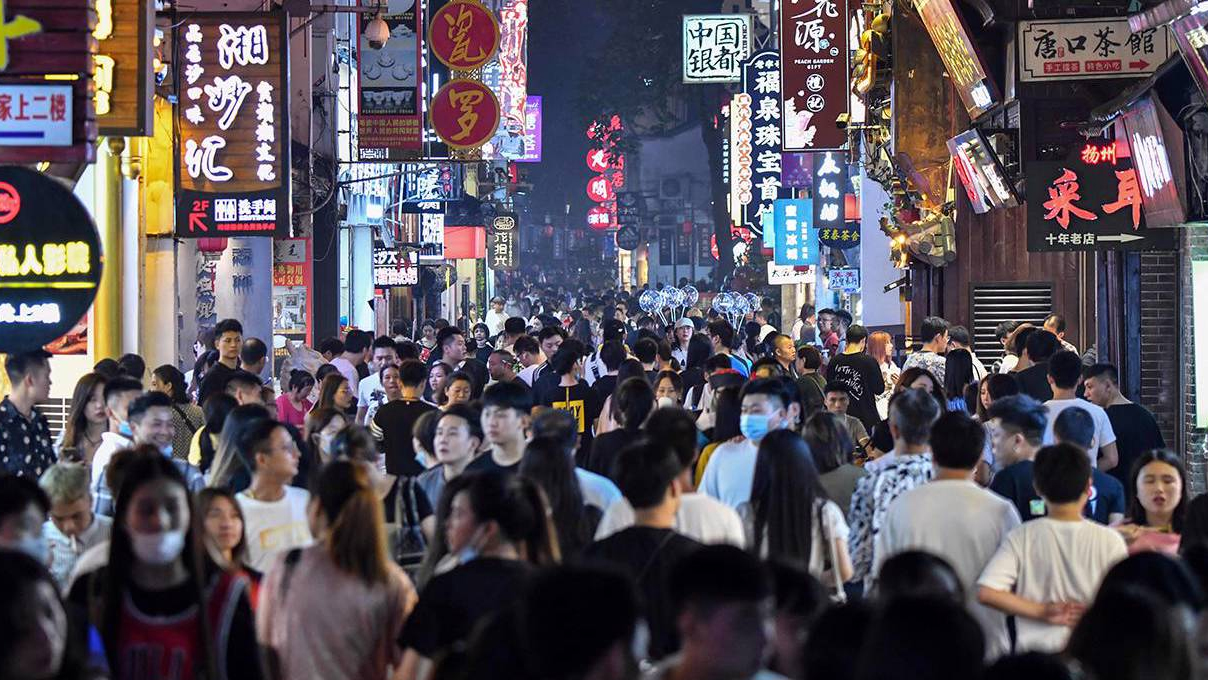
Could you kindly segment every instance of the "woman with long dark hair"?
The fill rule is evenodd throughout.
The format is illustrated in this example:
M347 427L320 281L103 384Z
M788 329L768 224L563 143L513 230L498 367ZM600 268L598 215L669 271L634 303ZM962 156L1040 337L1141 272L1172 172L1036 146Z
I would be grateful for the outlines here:
M694 479L694 487L699 489L707 463L717 447L741 435L741 386L728 386L715 389L712 394L713 427L705 433L709 438L709 443L703 448L696 464Z
M311 411L314 405L309 396L312 392L316 383L315 377L305 370L299 369L293 369L289 371L288 383L284 392L276 400L278 419L282 422L298 427L304 427L307 413Z
M621 427L600 435L595 438L586 467L590 472L611 477L612 462L615 454L629 442L638 437L641 426L655 405L655 396L649 382L644 378L629 378L619 383L611 397L612 419Z
M858 448L839 416L825 411L814 414L806 423L803 432L803 438L811 453L822 486L846 517L854 490L860 478L868 474L863 468L853 463L853 456Z
M341 459L321 469L312 490L309 512L311 529L317 540L313 546L286 551L276 558L266 578L257 623L258 637L266 649L271 678L295 680L381 680L401 659L402 651L396 640L417 598L410 580L388 555L382 508L363 463Z
M226 487L235 492L244 490L251 482L251 467L240 448L244 435L261 420L269 419L270 415L267 409L259 404L243 404L232 409L224 421L215 454L208 473L208 486Z
M712 347L707 337L702 333L694 333L688 343L686 364L681 376L683 384L684 404L685 408L691 411L699 411L701 406L700 402L701 394L706 383L705 363L712 354Z
M187 461L190 450L190 444L195 433L205 425L205 415L202 408L192 403L187 393L183 373L172 364L165 364L153 369L150 386L152 391L165 392L172 400L172 419L175 430L172 447L174 458Z
M244 514L234 494L225 488L207 487L196 494L195 502L204 538L217 563L248 578L249 584L249 597L253 610L257 607L263 574L248 566L248 545L246 537Z
M70 410L60 436L55 446L56 453L61 461L68 458L80 461L91 467L93 456L101 442L101 435L108 430L108 420L103 392L107 380L99 373L92 372L82 375L74 388Z
M578 555L592 540L602 515L600 509L584 503L573 460L568 456L562 443L552 437L537 437L527 444L520 466L519 473L535 482L544 492L549 503L562 555L567 558Z
M829 499L821 483L808 446L798 434L790 430L779 430L768 434L761 442L757 456L750 500L745 516L749 532L749 544L760 557L784 560L806 569L833 590L841 590L841 584L851 578L853 570L847 548L848 526L839 507Z
M1180 457L1169 450L1157 449L1142 454L1134 463L1130 477L1134 494L1127 523L1117 528L1128 542L1130 554L1151 550L1173 555L1177 554L1186 514L1188 490L1187 475Z
M535 567L552 565L561 559L557 539L549 517L549 506L538 484L523 476L508 476L490 473L469 473L465 487L452 496L446 531L449 552L457 556L459 566L435 577L427 584L415 609L404 626L401 641L406 649L396 680L413 680L427 676L427 668L434 657L467 640L475 624L511 604Z
M931 372L924 368L916 366L903 370L892 392L890 399L907 389L922 389L932 395L936 400L940 407L941 414L947 410L948 399L944 391L944 386ZM883 453L887 453L893 449L893 438L889 431L888 420L884 419L875 426L870 434L870 444L877 450Z
M196 360L191 375L191 379L188 384L187 392L192 400L199 401L199 392L200 386L205 376L209 371L219 360L219 352L215 349L208 349L199 355Z
M103 641L112 674L115 678L153 677L259 679L263 676L245 578L216 566L204 550L185 480L174 463L152 446L140 446L126 466L117 496L108 565L80 577L73 586L70 599L87 610Z
M445 391L445 383L450 374L453 373L453 368L447 364L441 361L436 361L428 368L428 376L425 386L423 397L423 401L434 406L439 406Z
M354 396L347 378L338 372L327 375L321 380L318 399L314 408L333 407L347 413L352 405Z
M948 352L945 359L944 389L946 400L947 410L971 413L973 409L971 405L966 403L965 396L965 389L975 381L972 354L966 349L953 349Z

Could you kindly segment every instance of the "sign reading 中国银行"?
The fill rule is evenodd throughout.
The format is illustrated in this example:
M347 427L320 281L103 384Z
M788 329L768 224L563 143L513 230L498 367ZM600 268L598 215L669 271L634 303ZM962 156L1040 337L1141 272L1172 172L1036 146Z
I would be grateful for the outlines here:
M154 3L150 0L96 0L97 23L92 33L98 44L98 52L94 57L95 108L101 135L148 136L152 135L154 74L152 55L154 29Z
M86 208L62 182L32 170L17 166L0 166L0 352L7 353L25 351L42 347L71 330L92 304L102 274L102 254L98 233Z
M787 152L838 149L847 144L847 132L836 125L840 116L849 113L848 0L783 0L780 11L782 116L781 123L781 149Z
M1088 19L1042 20L1020 21L1018 27L1020 63L1020 81L1032 81L1143 76L1154 72L1176 49L1165 27L1152 28L1131 33L1127 18L1105 18Z
M494 219L488 233L488 266L495 271L513 271L517 269L519 264L519 221L516 213L500 213Z
M998 99L997 90L988 75L982 57L974 45L962 18L953 5L952 0L912 0L920 16L971 119L975 120L992 108Z
M181 100L177 108L179 135L176 152L179 186L176 197L176 236L184 238L287 235L290 224L290 160L286 28L284 12L261 13L190 13L178 27L176 63L181 79Z
M1110 140L1091 139L1081 146L1076 153L1064 162L1030 162L1026 169L1027 219L1028 250L1032 252L1121 249L1142 250L1163 250L1175 248L1174 230L1146 228L1143 214L1140 181L1126 146Z
M773 204L774 236L774 261L776 265L796 266L818 264L818 250L809 226L812 218L812 201L808 199L778 199Z
M775 199L791 197L791 191L782 186L782 155L780 149L781 112L780 71L779 55L774 49L755 53L743 66L742 88L749 110L744 113L749 121L743 153L745 157L738 179L741 189L739 193L740 223L757 235L762 233L762 213L770 210Z
M683 15L682 45L683 49L683 82L688 84L703 83L739 82L743 63L751 53L752 16L741 14L721 14L717 15Z
M357 52L360 99L360 106L357 118L357 142L360 149L386 149L388 157L413 155L422 149L422 118L419 82L422 77L421 60L421 29L420 2L392 0L381 17L389 29L389 38L383 46L376 48L370 46L361 26L359 48ZM363 13L359 18L362 25L372 19Z

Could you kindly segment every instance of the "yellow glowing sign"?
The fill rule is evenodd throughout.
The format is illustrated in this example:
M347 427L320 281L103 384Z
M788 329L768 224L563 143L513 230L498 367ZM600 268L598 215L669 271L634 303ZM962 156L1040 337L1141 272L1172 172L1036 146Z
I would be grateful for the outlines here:
M9 62L8 41L34 34L42 31L42 26L39 22L19 14L10 21L5 19L5 13L4 0L0 0L0 71L6 70Z
M58 276L66 274L88 274L91 270L90 258L91 254L89 244L80 240L66 243L47 243L42 245L40 260L38 249L34 244L25 244L20 252L16 244L0 244L0 282L7 277L23 277L32 275L51 276Z
M96 89L94 97L95 106L97 115L107 115L111 109L110 99L113 89L115 60L110 56L103 54L94 55L95 71L94 80ZM96 0L95 7L98 17L97 25L93 32L93 36L100 42L111 37L113 33L113 11L112 0Z

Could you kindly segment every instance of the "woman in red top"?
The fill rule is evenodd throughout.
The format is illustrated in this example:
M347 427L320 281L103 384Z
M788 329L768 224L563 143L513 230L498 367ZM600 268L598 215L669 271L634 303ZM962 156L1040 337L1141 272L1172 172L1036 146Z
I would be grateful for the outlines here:
M254 629L254 620L247 593L247 579L216 565L208 556L195 525L192 504L184 480L174 463L152 447L144 446L128 453L115 472L120 482L113 525L108 565L77 579L69 599L86 608L103 641L114 680L153 678L236 680L261 680L264 676Z
M304 426L307 413L311 410L314 404L309 398L316 384L316 380L309 372L299 369L294 369L290 371L287 391L277 398L276 402L279 421L300 428Z

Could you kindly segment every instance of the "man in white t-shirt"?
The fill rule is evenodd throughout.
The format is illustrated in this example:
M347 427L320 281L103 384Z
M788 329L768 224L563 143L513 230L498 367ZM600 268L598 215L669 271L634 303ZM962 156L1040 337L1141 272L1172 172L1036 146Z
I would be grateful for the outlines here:
M396 343L388 336L380 336L373 341L369 375L359 382L357 396L357 422L363 425L370 422L377 409L386 402L386 395L381 383L380 370L388 366L398 366L400 362Z
M786 380L769 378L750 381L742 389L740 427L743 438L724 443L717 447L708 462L702 478L701 488L703 492L736 510L750 499L759 444L767 433L774 430L795 427L801 407L793 397L794 384Z
M263 572L270 565L274 556L284 550L310 545L313 540L308 523L307 506L311 495L305 490L287 485L298 473L299 453L287 429L279 423L266 421L256 425L247 435L252 444L246 454L254 463L255 468L250 487L236 495L244 516L244 526L248 549L248 567Z
M1082 366L1081 359L1074 352L1062 351L1053 355L1048 364L1048 379L1054 398L1044 403L1048 412L1048 424L1045 435L1045 444L1055 443L1053 427L1058 415L1067 408L1076 407L1082 408L1092 415L1095 425L1095 435L1089 450L1091 465L1105 471L1114 468L1118 462L1118 456L1115 433L1105 410L1097 405L1077 397L1075 392L1081 378Z
M976 602L976 584L987 564L1009 532L1020 524L1019 515L1011 503L977 485L972 479L984 445L985 431L982 425L962 412L949 412L939 418L931 430L931 446L935 475L932 481L908 491L889 504L881 529L875 539L872 574L878 575L884 562L895 554L910 550L922 550L944 558L956 571L967 594L969 610L977 618L985 633L987 658L994 659L1010 651L1005 615Z
M344 350L341 355L332 359L329 363L338 369L341 375L345 377L353 394L359 394L359 376L356 366L365 362L365 352L369 348L370 342L368 335L361 331L353 329L347 333L344 343Z
M980 602L1016 618L1017 635L1015 652L1058 652L1064 647L1072 628L1092 601L1106 572L1128 554L1125 542L1118 532L1085 518L1082 514L1091 492L1091 468L1084 451L1067 443L1043 448L1038 452L1034 465L1034 485L1046 503L1047 516L1035 519L1012 530L986 567L978 581Z

